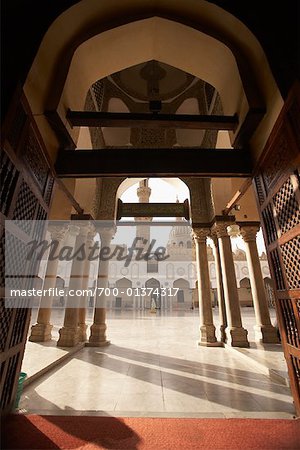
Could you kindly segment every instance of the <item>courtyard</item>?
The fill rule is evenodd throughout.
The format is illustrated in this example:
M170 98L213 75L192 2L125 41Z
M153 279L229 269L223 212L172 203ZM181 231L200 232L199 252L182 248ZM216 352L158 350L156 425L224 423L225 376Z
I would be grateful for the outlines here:
M255 321L253 308L242 308L243 325L249 332L250 349L240 349L229 347L204 347L198 345L199 333L199 310L165 312L135 311L122 311L112 310L107 313L107 336L111 344L105 347L86 347L81 344L75 349L57 348L58 331L63 321L63 310L55 309L52 314L53 340L46 343L27 342L22 369L28 376L19 407L23 413L66 415L106 415L118 417L240 417L263 418L292 418L295 413L288 382L286 364L280 344L255 344L253 328ZM214 308L213 314L218 338L218 309ZM87 324L91 326L93 313L90 309L87 316ZM270 313L273 325L275 321L275 310L271 308ZM33 310L31 321L35 323L37 310Z

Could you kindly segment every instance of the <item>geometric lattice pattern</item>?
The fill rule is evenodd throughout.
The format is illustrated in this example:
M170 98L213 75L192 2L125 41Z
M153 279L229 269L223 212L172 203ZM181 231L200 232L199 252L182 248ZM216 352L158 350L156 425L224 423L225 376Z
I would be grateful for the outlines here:
M286 274L290 290L291 289L300 289L300 256L299 258L300 252L300 235L299 235L282 245L281 248L282 255L285 267Z
M19 226L28 234L30 234L31 225L30 221L34 219L35 212L38 200L37 199L30 189L27 184L23 181L19 190L18 196L15 209L13 214L13 218L19 222Z
M166 130L162 129L138 128L132 128L131 131L130 142L134 147L147 148L157 148L172 147L176 142L176 134L175 129L170 129Z
M260 176L256 176L255 179L256 188L257 192L258 199L260 204L262 204L264 202L265 198L264 191L262 186L262 182Z
M93 148L97 149L106 147L103 135L102 130L101 128L90 128L90 134L92 146Z
M27 317L30 313L30 309L26 308L18 308L16 311L16 316L14 321L13 330L11 337L10 348L22 342L24 331L25 326L27 321Z
M296 376L298 380L299 385L300 383L300 362L299 358L295 357L296 356L291 356L292 363L295 371Z
M47 211L40 205L39 204L35 220L39 221L43 221L46 220L47 216Z
M140 129L139 132L139 140L138 144L142 146L143 147L150 147L154 146L161 147L165 145L165 130L155 129ZM136 145L136 142L132 144Z
M104 82L101 80L98 81L92 85L92 92L93 92L96 103L96 104L98 111L102 111L104 95Z
M92 96L91 91L92 90L89 90L86 96L86 98L84 108L85 111L96 111L96 108L95 103Z
M88 92L86 98L84 110L87 111L100 111L102 107L103 97L101 101L100 96L99 89L95 88L95 91L92 87ZM105 148L106 146L101 127L94 127L89 129L90 136L91 138L92 148ZM98 92L97 96L98 100L97 101L95 92ZM94 86L95 86L99 83L97 82Z
M268 283L266 283L265 286L266 293L267 297L268 305L269 308L275 308L276 300L274 290L272 286Z
M280 228L282 233L285 233L291 229L295 226L300 223L300 207L297 201L294 193L294 189L292 184L290 178L289 178L273 198L274 205L277 213L277 217Z
M277 238L277 233L273 215L272 207L269 203L266 208L262 211L262 215L264 223L267 233L266 232L268 244L275 241Z
M268 167L265 168L263 175L264 185L268 193L272 189L272 185L275 186L275 184L283 170L286 170L290 165L290 148L288 140L289 138L289 134L286 127L282 125L276 144L276 151L269 162Z
M5 309L5 304L4 299L0 299L0 315L1 319L0 336L0 351L4 351L6 344L8 334L10 325L11 318L13 311L12 309L6 308Z
M1 230L0 245L0 286L3 287L5 286L5 235L4 230Z
M4 215L8 215L9 209L14 191L17 181L19 173L5 152L1 151L1 159L0 178L1 182L0 187L0 205L1 211Z
M48 178L47 186L44 193L44 199L47 205L49 205L51 200L54 183L55 180L53 176L49 175Z
M273 270L274 272L276 287L279 290L284 290L285 288L282 271L278 252L277 247L274 251L270 252L271 261Z
M284 322L287 338L288 343L294 346L298 346L299 340L299 336L295 317L293 309L292 300L290 299L284 299L279 301L282 309L283 314Z
M7 370L5 378L5 382L3 390L1 397L1 404L0 402L1 409L3 409L9 404L14 386L18 363L20 355L18 352L17 354L13 356L6 362L7 366Z
M26 272L28 271L27 265L28 266L27 256L29 250L26 244L11 233L6 230L5 237L5 263L6 285L9 288L22 289L25 278L24 279L25 275L30 275Z
M30 120L20 99L19 105L15 109L14 114L4 137L4 146L6 137L17 158L21 163L20 167L16 168L5 151L1 152L1 163L0 206L5 218L14 220L14 226L20 228L12 233L7 229L4 234L2 222L0 230L0 279L1 287L14 288L22 288L31 287L37 272L37 262L27 260L29 248L26 244L32 230L36 213L38 214L39 222L44 222L47 217L47 206L43 203L43 207L29 186L33 185L44 196L46 205L50 203L54 180L49 174L48 164L43 155L43 150L33 128L29 122ZM7 298L4 305L4 300L0 299L0 315L1 319L0 336L0 351L2 351L1 374L0 406L7 411L13 408L15 392L18 382L21 361L27 336L28 319L30 314L28 298ZM12 308L5 307L7 302L11 303ZM16 299L20 307L14 308ZM40 233L35 226L34 230L36 234ZM4 274L11 275L6 278ZM28 235L25 239L24 232Z
M30 168L38 183L41 190L43 191L47 180L48 168L46 162L41 153L41 149L37 139L32 128L31 128L28 135L23 149L22 156L25 161Z
M215 88L211 85L209 83L205 83L205 93L207 105L207 108L208 110L210 106L215 92Z

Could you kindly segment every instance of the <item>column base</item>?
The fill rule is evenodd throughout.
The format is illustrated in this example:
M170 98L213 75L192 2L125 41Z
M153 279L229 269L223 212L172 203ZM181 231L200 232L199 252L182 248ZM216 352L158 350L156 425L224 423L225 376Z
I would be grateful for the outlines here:
M84 346L89 347L104 347L110 345L111 342L109 340L101 341L102 342L96 341L90 341L90 340L84 344L86 345Z
M226 331L226 327L225 325L221 325L220 327L221 341L222 343L226 343L227 339L226 333L225 329Z
M199 346L222 346L222 343L217 341L215 334L215 326L213 325L203 325L201 326L200 327L200 339L198 343Z
M79 342L79 332L78 327L62 327L59 331L60 336L57 343L57 346L62 347L71 347L76 346Z
M211 342L206 342L198 341L198 346L207 347L224 347L224 343L219 341Z
M79 324L78 327L79 328L78 330L79 342L83 342L87 341L87 325L85 324Z
M242 327L227 327L226 330L227 344L233 347L242 347L246 348L249 347L249 342L247 337L248 333L248 331Z
M51 332L53 325L49 324L45 324L37 323L31 327L31 333L29 339L29 341L34 342L44 342L51 341L52 337Z
M91 327L91 334L88 341L87 346L91 346L100 347L108 345L111 342L106 339L106 324L93 324Z
M254 328L255 336L255 340L262 343L279 343L280 341L275 327L271 325L264 325L258 326L256 325L252 328Z

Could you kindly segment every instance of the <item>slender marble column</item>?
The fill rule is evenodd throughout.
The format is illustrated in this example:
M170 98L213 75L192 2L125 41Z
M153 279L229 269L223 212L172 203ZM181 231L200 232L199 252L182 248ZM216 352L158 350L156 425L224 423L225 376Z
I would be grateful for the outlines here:
M98 230L101 240L100 253L103 257L100 256L99 261L97 288L98 290L96 295L94 319L93 325L91 327L91 332L88 345L98 347L105 346L111 343L106 338L106 300L105 291L99 292L102 287L104 291L108 287L108 282L109 260L105 256L105 249L109 249L111 241L115 231L114 227L106 228L102 227Z
M219 246L222 271L222 275L227 318L228 325L225 331L226 331L227 343L234 347L249 347L249 343L247 337L248 331L242 327L242 322L237 287L232 251L230 239L227 231L228 223L224 222L215 224L213 231L217 234Z
M54 296L50 289L55 289L56 285L56 279L59 260L58 256L68 228L60 226L50 225L49 229L51 237L51 243L50 252L47 263L45 278L42 290L50 292L46 296L42 296L37 319L37 323L31 327L31 332L29 340L33 342L41 342L50 341L52 337L51 332L53 326L50 323L52 309L52 305ZM51 250L53 248L53 256Z
M227 326L227 321L225 301L224 294L223 282L222 277L221 264L219 248L217 235L214 233L212 233L211 237L213 241L213 251L216 270L217 295L218 299L219 315L220 323L221 341L226 343L226 335L225 330Z
M80 292L82 288L83 273L85 260L82 256L82 253L80 249L85 248L85 244L89 228L89 224L76 221L76 225L70 225L70 233L76 238L73 252L74 256L72 263L72 265L69 286L69 290L67 298L64 321L64 325L59 331L60 336L56 346L62 347L72 347L78 344L79 342L78 314L81 296Z
M85 246L86 260L85 258L83 273L82 286L83 294L80 300L80 306L78 314L79 318L78 324L79 330L79 341L83 342L87 341L87 331L86 316L86 312L88 301L88 297L87 293L85 293L88 289L90 266L91 261L89 257L90 253L90 249L92 248L94 243L95 229L92 224L89 229Z
M246 256L248 265L250 280L253 302L256 320L256 324L254 327L256 341L257 340L264 343L278 343L279 341L276 329L271 323L268 305L264 285L256 241L257 232L259 231L259 225L253 224L255 225L240 225L240 233L245 243L246 251Z
M215 334L215 327L213 321L211 295L209 272L207 253L207 246L206 244L207 238L210 233L209 228L193 228L193 236L195 241L196 247L197 271L199 304L200 326L200 336L199 345L208 346L218 346L223 345L217 341Z

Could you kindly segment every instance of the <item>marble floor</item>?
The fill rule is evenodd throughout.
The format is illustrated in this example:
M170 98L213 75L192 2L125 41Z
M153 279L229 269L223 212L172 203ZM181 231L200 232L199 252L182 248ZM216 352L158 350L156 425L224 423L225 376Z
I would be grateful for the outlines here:
M112 312L108 314L107 333L112 345L104 348L85 347L30 384L24 390L20 404L21 411L42 414L79 414L124 416L181 417L238 417L291 418L295 413L289 388L284 384L273 380L239 354L228 349L200 347L197 344L199 319L196 311L151 314L147 312ZM266 359L282 372L286 370L283 356L280 345L273 345L264 356L263 347L259 348L259 359ZM32 359L41 360L47 346L31 343L27 350L22 369L26 371L34 363ZM249 330L250 341L253 339L252 330L255 315L250 307L244 313L244 324ZM56 311L54 315L54 337L59 327L62 313ZM251 349L256 349L256 345L251 342ZM218 319L215 311L217 327ZM29 350L34 348L35 353Z

